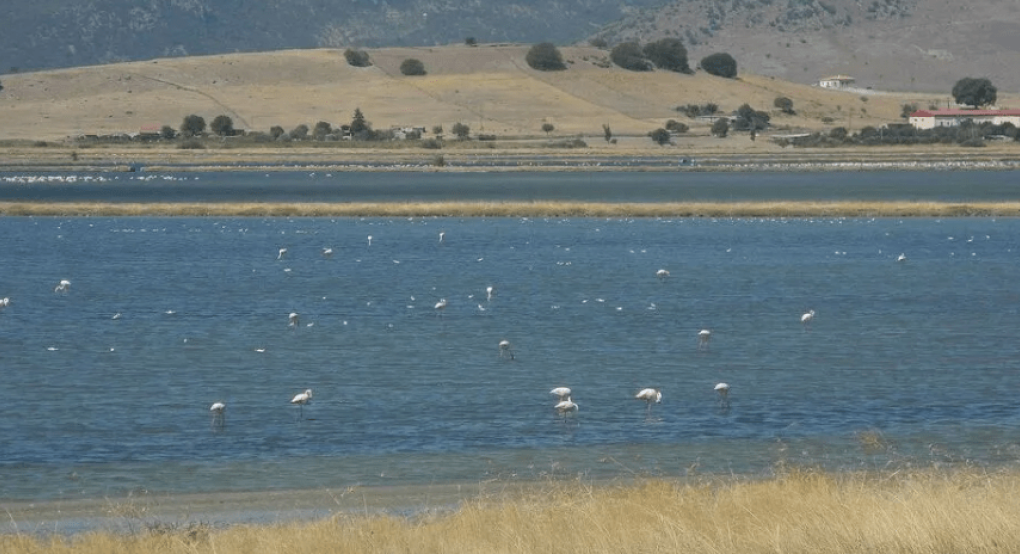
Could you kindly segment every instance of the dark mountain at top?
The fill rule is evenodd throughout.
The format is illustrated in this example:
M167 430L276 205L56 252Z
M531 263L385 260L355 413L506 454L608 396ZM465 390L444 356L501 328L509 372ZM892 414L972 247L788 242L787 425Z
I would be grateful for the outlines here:
M10 2L0 20L0 72L86 65L174 56L316 47L429 46L462 42L472 36L479 42L576 42L633 9L663 4L663 0L496 0L45 0Z

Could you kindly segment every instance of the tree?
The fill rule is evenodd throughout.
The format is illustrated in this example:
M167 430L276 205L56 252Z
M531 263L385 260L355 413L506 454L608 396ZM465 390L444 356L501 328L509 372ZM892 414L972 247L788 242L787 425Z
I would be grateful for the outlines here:
M352 136L356 136L372 129L359 108L356 108L353 115L353 118L350 124L350 132Z
M308 126L304 124L300 124L296 127L290 131L289 135L291 139L298 140L303 140L307 138L309 130Z
M552 132L555 128L553 124L549 123L544 123L541 128L543 132L545 132L547 135Z
M432 127L432 132L433 134L438 136L442 135L444 130L442 125L436 125Z
M994 104L997 99L997 90L987 78L971 78L967 77L957 81L952 90L952 94L957 104L967 105L976 108L987 105Z
M177 132L169 125L162 125L160 132L160 138L167 140L172 140L177 136Z
M770 116L766 113L762 111L756 111L750 105L745 103L737 109L736 116L733 121L733 128L739 130L747 130L753 132L767 128L769 124Z
M372 65L370 58L367 52L360 50L352 49L348 49L343 53L349 65L356 67L367 67Z
M473 47L477 46L477 41L475 37L467 37L465 40L465 44Z
M671 138L670 134L667 130L663 128L659 128L649 133L649 137L657 144L661 146L671 143Z
M464 139L468 137L470 133L470 129L468 125L458 122L453 125L451 130L455 136L459 138Z
M720 138L726 137L729 131L729 124L726 118L718 118L713 124L711 128L711 134Z
M229 136L233 136L234 130L232 119L228 116L224 115L219 115L210 123L210 130L215 134L222 137Z
M192 114L185 117L182 122L180 129L181 134L187 137L197 136L204 132L206 125L204 118L200 116Z
M610 142L611 141L613 137L612 132L609 125L607 124L603 124L602 126L604 134L604 137L606 142Z
M403 75L410 76L419 76L426 75L425 65L419 59L409 58L403 61L400 66L400 71Z
M643 51L644 55L657 67L661 69L684 73L692 73L688 63L688 54L680 39L672 38L664 38L648 44L644 46Z
M684 133L689 130L689 126L685 124L672 119L671 119L666 122L665 127L666 130L672 133Z
M546 42L533 45L526 55L525 61L531 68L541 71L558 71L567 69L561 54L554 44L550 42Z
M703 70L713 75L728 78L735 78L737 74L737 64L734 58L730 55L726 53L716 53L705 57L701 60L700 65Z
M270 134L273 139L279 139L285 132L282 126L272 126L270 130Z
M637 42L626 42L620 44L613 48L610 54L610 58L613 63L622 68L634 71L652 71L653 65L645 56L643 51Z
M780 109L783 113L791 115L795 114L793 107L793 101L786 97L780 97L775 98L774 102L774 106Z
M915 112L919 109L917 103L906 103L901 106L901 118L905 119L909 119L910 115Z
M325 138L333 132L332 128L330 123L324 121L320 121L315 124L312 131L312 134L315 139L320 141L325 140Z

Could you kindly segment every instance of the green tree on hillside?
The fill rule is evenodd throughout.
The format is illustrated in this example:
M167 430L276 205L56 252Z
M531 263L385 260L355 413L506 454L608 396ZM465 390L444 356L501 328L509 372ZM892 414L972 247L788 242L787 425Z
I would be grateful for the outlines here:
M296 127L290 131L289 135L291 139L298 140L303 140L307 138L309 131L308 126L304 124L300 124Z
M718 118L713 124L711 128L711 135L721 138L725 138L728 134L729 130L729 121L725 118Z
M183 136L188 137L196 136L201 134L205 131L206 124L205 120L200 116L193 114L187 116L184 118L180 127L180 131Z
M177 132L169 125L162 125L160 132L160 137L165 140L172 140L177 136Z
M403 61L400 66L400 72L406 76L421 76L426 75L425 65L419 59L409 58Z
M555 128L553 124L549 123L544 123L541 127L542 131L546 133L547 135L552 132Z
M956 103L970 106L977 108L982 106L994 104L997 99L997 90L987 78L971 78L968 77L958 80L951 91Z
M210 130L218 136L233 136L234 132L233 121L229 116L224 115L220 115L213 119L210 125Z
M607 124L603 124L602 126L604 134L604 138L606 142L610 142L612 140L613 136L610 126Z
M270 130L270 136L274 139L278 139L285 134L285 130L280 126L272 126Z
M315 124L312 131L312 134L315 139L320 141L325 140L326 137L332 133L332 128L330 123L324 121L320 121Z
M545 42L533 45L526 55L525 61L531 68L541 71L557 71L567 69L560 52L552 42Z
M671 142L671 135L667 130L663 128L659 128L649 133L649 137L658 145L663 146Z
M353 115L353 118L350 124L350 132L353 137L357 137L359 135L371 130L371 128L360 108L356 108Z
M692 73L688 63L688 54L680 39L672 38L664 38L657 41L652 42L644 46L643 51L644 55L657 67L661 69L684 73Z
M650 71L654 68L652 62L647 59L640 45L636 42L626 42L620 44L613 48L610 54L610 58L613 63L622 68L634 71Z
M470 133L470 129L469 126L460 122L457 122L452 126L451 130L455 136L461 139L464 139L468 137Z
M356 67L367 67L372 65L368 53L362 50L348 49L343 53L349 65Z
M703 70L713 75L729 78L735 78L737 74L737 62L732 56L726 53L716 53L705 57L701 60L700 65Z
M790 115L794 115L795 113L793 106L793 101L786 97L781 96L774 99L774 106L779 109L784 113Z

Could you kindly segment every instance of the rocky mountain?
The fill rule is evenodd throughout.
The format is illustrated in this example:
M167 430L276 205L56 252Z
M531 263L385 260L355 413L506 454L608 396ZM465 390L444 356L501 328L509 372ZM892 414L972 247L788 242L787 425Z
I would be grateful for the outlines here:
M822 77L837 74L851 75L861 89L937 92L949 94L954 83L962 77L988 77L1001 90L1013 92L1020 90L1020 74L1014 69L1020 66L1020 4L1012 0L978 0L967 2L944 0L675 0L662 7L636 11L592 35L610 44L635 40L643 42L664 37L679 37L687 44L692 63L718 50L729 53L737 59L741 70L802 83L814 83Z
M633 10L662 4L663 0L349 0L34 0L7 2L0 23L0 73L176 56L318 47L426 46L464 42L470 36L481 42L575 42Z

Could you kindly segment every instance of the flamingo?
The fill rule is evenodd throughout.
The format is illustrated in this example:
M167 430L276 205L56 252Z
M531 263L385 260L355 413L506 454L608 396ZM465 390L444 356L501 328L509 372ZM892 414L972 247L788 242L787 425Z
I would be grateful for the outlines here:
M441 314L448 304L447 300L445 298L441 298L435 305L434 308L437 312L437 314Z
M0 310L4 309L5 308L10 305L10 299L7 297L2 298L4 299L0 299Z
M572 412L575 413L578 411L578 404L572 401L571 397L568 395L567 397L555 405L555 409L560 415L565 417L567 414Z
M703 329L698 332L697 336L698 340L698 350L708 350L711 337L712 333L710 329Z
M223 425L226 406L225 403L219 401L212 404L210 408L210 412L212 415L212 422L213 426Z
M635 395L635 398L646 402L648 411L650 410L653 402L656 403L661 403L662 395L661 391L656 388L644 388Z
M801 316L801 321L806 330L810 323L814 318L815 314L815 310L810 310Z
M491 301L494 289L494 287L490 285L486 287L486 289L487 301Z
M659 269L656 273L656 275L660 280L664 280L665 278L669 277L670 273L668 270L664 269Z
M371 246L373 237L371 236L373 235L368 235L367 238L368 246Z
M501 358L504 357L509 356L510 360L515 360L514 355L511 348L511 344L509 340L504 339L499 342L499 355Z
M312 389L306 389L305 391L296 395L291 399L290 403L299 406L300 414L303 418L303 406L312 402Z
M67 293L71 285L71 281L66 279L62 279L56 287L55 286L54 292L63 293Z
M289 326L293 328L299 327L299 314L295 312L289 313Z
M322 255L325 257L331 257L333 254L333 249L328 247L327 247L322 250Z
M439 244L443 244L444 243L445 233L446 232L440 232L439 235Z
M897 258L897 261L901 262L906 261L907 257L906 258L905 253L901 253Z
M727 383L721 382L714 386L714 390L719 394L720 402L724 406L729 406L728 394L730 387Z
M571 393L571 389L568 387L556 387L550 391L550 394L557 396L561 401L566 399L570 397Z
M280 248L278 252L278 256L277 260L278 260L282 259L287 252L287 248Z

